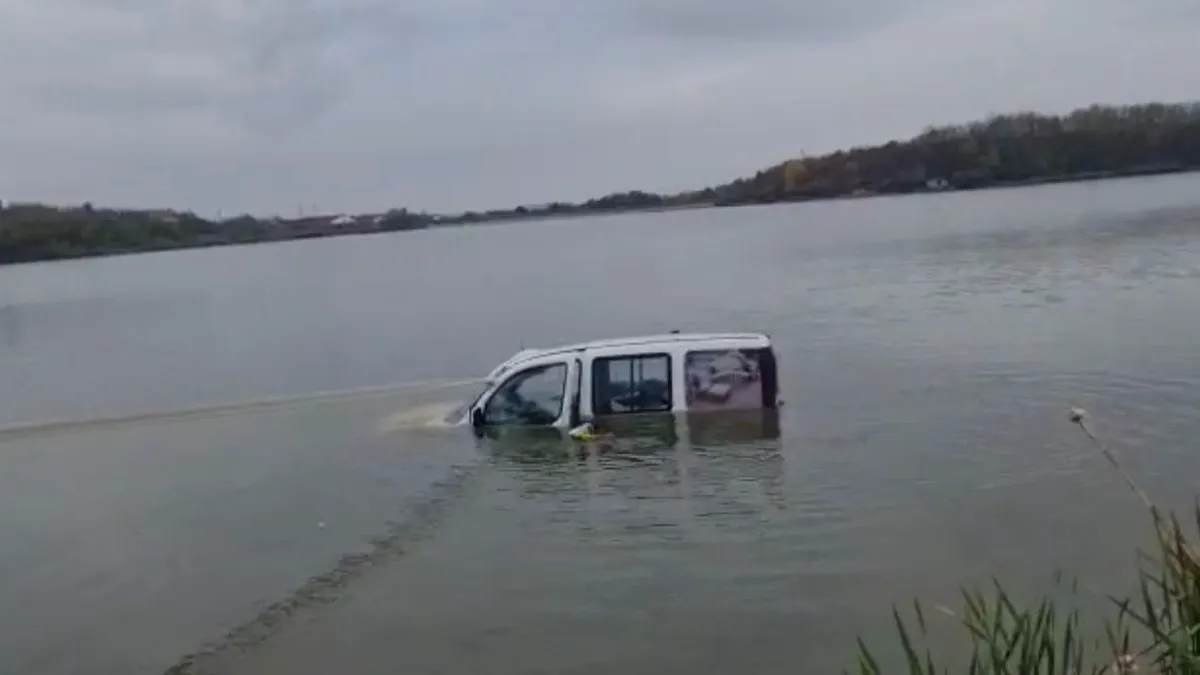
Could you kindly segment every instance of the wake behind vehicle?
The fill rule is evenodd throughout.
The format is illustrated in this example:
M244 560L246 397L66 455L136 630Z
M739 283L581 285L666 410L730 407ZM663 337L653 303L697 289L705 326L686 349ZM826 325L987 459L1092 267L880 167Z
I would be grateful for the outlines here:
M602 340L545 349L523 349L491 372L485 380L485 387L471 403L449 414L446 423L482 428L505 425L539 426L569 429L609 418L634 414L776 409L778 401L777 363L769 336L758 333L676 333Z

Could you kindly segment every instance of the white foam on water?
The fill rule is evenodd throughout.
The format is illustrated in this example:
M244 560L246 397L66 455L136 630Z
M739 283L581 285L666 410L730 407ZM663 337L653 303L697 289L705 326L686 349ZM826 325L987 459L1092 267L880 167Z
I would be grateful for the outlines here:
M446 419L453 411L461 406L461 402L450 401L426 403L403 408L380 420L376 429L377 435L385 435L403 430L426 429L451 429L455 426Z
M267 397L254 400L206 405L180 409L86 418L41 420L0 426L0 441L18 437L79 430L89 428L175 420L233 414L319 402L388 396L402 391L435 391L479 383L482 379L463 379L453 380L443 379L404 382L387 385L344 390L324 391L298 395ZM443 416L458 403L443 403ZM422 410L427 406L419 406L414 410Z

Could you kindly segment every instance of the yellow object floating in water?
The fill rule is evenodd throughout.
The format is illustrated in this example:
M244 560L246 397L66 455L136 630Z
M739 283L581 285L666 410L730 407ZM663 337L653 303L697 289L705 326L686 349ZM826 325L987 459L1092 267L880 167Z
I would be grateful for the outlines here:
M568 432L569 436L573 439L583 441L592 440L596 438L596 434L594 428L591 423L586 423L572 429Z

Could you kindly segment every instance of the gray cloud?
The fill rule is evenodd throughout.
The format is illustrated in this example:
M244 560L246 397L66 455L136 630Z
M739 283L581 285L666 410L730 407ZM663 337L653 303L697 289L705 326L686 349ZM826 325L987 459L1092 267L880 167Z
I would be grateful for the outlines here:
M1060 110L1096 101L1188 98L1199 92L1200 13L1194 0L865 0L855 3L833 0L610 0L80 0L0 0L0 76L6 95L0 110L0 198L177 206L205 211L293 212L299 206L329 210L374 210L400 204L438 209L472 208L585 197L623 188L684 189L728 180L789 156L913 134L928 123L951 122L1017 108Z
M619 0L615 6L623 9L629 27L667 38L730 41L779 40L796 43L837 40L870 33L895 22L973 0L893 0L889 2L819 2L799 0L759 0L755 2L729 2L725 0Z

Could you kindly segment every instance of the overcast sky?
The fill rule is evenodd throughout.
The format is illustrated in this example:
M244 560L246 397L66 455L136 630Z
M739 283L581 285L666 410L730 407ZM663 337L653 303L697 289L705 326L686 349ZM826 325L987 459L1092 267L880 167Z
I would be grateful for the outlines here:
M634 188L671 192L724 182L789 157L916 134L927 124L963 121L1015 108L1061 111L1090 103L1200 98L1200 0L67 0L0 0L0 199L189 208L205 214L373 211L395 206L448 211L578 199Z

